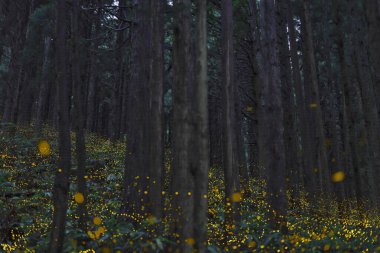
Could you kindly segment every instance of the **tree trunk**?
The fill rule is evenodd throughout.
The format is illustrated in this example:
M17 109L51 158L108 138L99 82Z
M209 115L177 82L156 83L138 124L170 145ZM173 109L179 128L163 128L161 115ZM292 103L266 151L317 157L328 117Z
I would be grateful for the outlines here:
M286 224L285 220L287 205L285 186L285 170L283 166L285 163L285 156L283 134L283 111L281 97L281 89L280 70L279 62L276 26L276 15L275 17L276 7L273 1L262 1L260 7L261 17L264 22L262 24L263 48L263 58L265 61L264 69L266 70L261 89L263 102L262 115L262 121L260 132L260 159L266 171L267 191L268 201L273 210L270 213L270 224L272 228L286 232Z
M354 72L359 83L362 98L365 125L367 132L368 146L372 165L368 173L369 178L368 179L371 186L371 201L374 206L378 205L379 198L378 196L379 190L375 182L379 179L378 173L380 170L380 147L379 124L378 110L375 96L374 83L372 78L371 67L369 60L368 43L365 36L368 32L365 28L363 34L363 28L365 25L365 20L360 20L360 15L358 12L360 8L358 5L353 5L351 9L352 18L357 22L350 22L352 31L357 36L353 36L353 61L355 68Z
M206 253L207 239L207 214L208 208L207 204L209 157L209 143L208 120L208 96L207 73L207 0L197 0L197 23L196 52L195 71L196 80L194 102L195 108L194 117L192 117L194 126L194 136L193 140L196 147L194 148L190 158L193 161L197 161L194 170L196 170L191 173L194 178L194 207L193 211L194 219L194 226L195 252L202 253Z
M374 74L374 89L376 96L376 104L378 109L380 109L380 31L380 2L373 0L364 0L366 10L366 14L368 25L368 36L369 56L371 64L369 68Z
M305 47L304 48L304 59L310 73L305 73L305 76L309 75L310 86L307 114L311 116L308 122L312 126L312 137L315 138L311 140L314 148L312 159L312 166L319 178L319 182L320 186L319 191L329 195L331 192L331 188L326 151L325 140L324 125L322 116L317 75L316 62L314 54L314 47L312 37L313 36L310 17L310 4L309 0L303 2L303 16L304 21L302 25L304 27L303 31Z
M233 39L233 9L232 0L222 0L222 40L223 44L222 69L223 80L222 95L222 106L223 114L222 118L223 126L223 163L225 192L225 229L226 235L237 218L238 212L238 202L233 199L234 194L237 194L238 189L239 175L236 169L236 159L234 146L235 138L234 124L235 116L234 85L234 62Z
M300 164L300 174L299 179L302 186L305 186L308 192L315 192L315 184L314 175L312 171L312 165L310 164L311 156L311 151L309 137L309 129L306 123L306 113L304 92L303 88L303 84L301 78L300 66L298 54L298 47L296 39L297 34L296 33L295 24L293 18L292 6L291 2L289 0L285 1L288 6L287 20L289 32L289 39L290 51L292 67L292 80L294 84L295 95L296 97L296 102L297 118L298 128L301 138L301 148L302 164Z
M158 1L150 1L150 7L151 11L150 24L152 32L150 68L150 92L149 96L150 126L150 151L149 166L150 170L149 191L149 210L156 218L161 219L162 213L162 188L161 184L162 180L162 174L164 171L164 152L163 129L163 76L164 72L163 45L163 5Z
M68 52L66 48L67 36L67 18L68 14L66 8L66 4L64 0L58 0L56 7L57 51L57 79L59 83L58 90L59 98L59 157L58 168L55 177L53 189L53 206L54 210L53 219L49 249L49 253L59 253L63 251L63 244L65 227L66 215L68 203L69 177L71 162L71 148L70 131L69 108L69 93L68 91L69 81L67 65L67 54Z
M82 193L85 201L78 206L79 226L82 231L87 232L87 220L88 220L86 207L87 201L87 189L85 176L86 174L86 153L85 146L84 125L83 98L84 91L82 86L83 80L82 82L80 70L82 63L81 61L83 48L80 43L80 31L81 33L80 24L80 0L76 0L73 2L72 25L72 77L74 93L75 111L75 119L76 145L77 167L77 184L78 192Z
M337 42L338 56L340 68L341 88L343 92L347 108L347 119L348 125L346 129L345 128L346 144L348 140L351 154L354 184L355 193L359 208L363 207L364 196L368 196L369 192L364 181L367 177L367 172L369 168L369 162L368 143L364 120L361 95L357 85L357 81L349 75L353 72L352 64L347 58L346 60L345 47L349 51L351 51L350 40L347 47L344 41L344 36L345 32L343 28L344 24L343 15L340 10L343 6L342 1L336 1L334 7L335 14L334 21L337 31Z
M193 82L193 72L191 41L191 0L174 0L175 17L173 53L173 66L174 70L173 93L173 158L172 166L173 174L173 192L174 210L177 217L174 230L178 235L179 244L178 248L179 252L187 253L192 251L193 246L185 241L186 239L193 238L193 207L194 205L191 191L194 183L189 168L190 157L189 156L189 143L191 132L189 121L189 111L190 107L189 98L189 90Z
M44 49L43 64L41 74L41 81L38 98L37 107L35 127L35 131L37 136L41 136L42 132L42 126L45 114L49 89L49 70L50 60L49 55L50 57L51 38L47 35L44 39Z
M115 54L116 64L114 73L114 83L112 87L111 94L111 111L108 129L110 138L113 142L120 138L120 128L121 124L120 122L121 110L121 106L122 92L124 84L124 53L125 49L124 45L125 31L123 30L117 32L115 47L116 47ZM118 4L119 6L118 15L122 18L124 17L123 10L120 6L125 6L126 4L125 0L121 0Z
M22 52L26 40L27 32L27 27L29 18L30 10L30 3L29 1L24 4L19 1L15 1L10 4L10 12L12 12L8 14L15 18L16 22L15 25L17 30L10 36L11 42L11 57L9 69L10 69L10 73L8 74L8 78L5 90L5 97L3 117L3 122L15 122L15 110L17 109L20 86L21 81L23 76L24 68L22 60ZM11 26L14 24L8 24Z
M97 79L97 68L96 55L93 51L90 55L89 70L88 93L87 97L86 110L87 117L86 122L86 127L87 131L95 131L96 113L96 101ZM91 37L96 37L100 26L99 21L94 21L96 22L91 30ZM95 39L90 45L90 48L94 50L98 48L98 40Z
M287 21L286 17L288 13L287 8L291 7L284 1L279 1L277 6L279 15L278 26L277 28L279 49L280 76L282 92L282 100L284 111L284 140L285 156L286 164L285 162L286 176L292 199L297 198L297 187L299 184L299 177L302 175L299 169L300 168L300 164L298 160L298 151L297 147L299 146L297 142L298 137L295 123L296 117L296 107L294 99L294 89L291 77L291 71L289 54L290 56L287 32Z
M133 20L139 25L132 25L131 29L133 38L132 47L132 54L134 65L128 91L128 110L127 141L126 160L124 180L124 211L129 212L140 212L145 210L146 197L144 193L147 189L147 178L149 170L149 152L147 151L149 143L148 134L147 120L145 116L147 112L146 90L149 88L150 54L149 50L150 44L149 2L144 0L137 3L136 8L136 20Z

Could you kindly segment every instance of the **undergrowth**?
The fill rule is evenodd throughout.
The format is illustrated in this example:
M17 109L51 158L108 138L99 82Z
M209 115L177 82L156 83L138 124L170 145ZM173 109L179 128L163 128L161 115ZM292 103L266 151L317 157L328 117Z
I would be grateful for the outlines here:
M308 203L303 195L289 207L287 220L288 234L282 234L269 228L267 217L270 209L266 203L264 181L251 179L239 196L238 201L240 205L240 221L225 231L224 216L223 174L219 168L211 168L209 173L208 248L210 252L380 252L380 217L371 211L356 210L352 201L347 203L348 208L343 215L339 215L333 200L325 197L314 203ZM71 178L69 207L67 217L64 252L168 252L176 242L168 232L170 217L162 221L139 214L121 213L122 179L124 171L124 158L125 146L122 142L113 143L102 137L90 134L86 137L87 163L88 208L89 226L88 232L77 229L77 204L74 199L76 191L75 176L76 166L74 149ZM13 127L13 131L0 131L0 237L1 249L5 252L46 252L52 215L52 185L56 171L57 149L57 134L53 129L45 128L43 137L50 144L52 152L50 156L44 157L37 152L37 141L31 127L20 128ZM170 169L169 160L165 166ZM166 206L171 205L167 199ZM129 222L132 218L136 222Z

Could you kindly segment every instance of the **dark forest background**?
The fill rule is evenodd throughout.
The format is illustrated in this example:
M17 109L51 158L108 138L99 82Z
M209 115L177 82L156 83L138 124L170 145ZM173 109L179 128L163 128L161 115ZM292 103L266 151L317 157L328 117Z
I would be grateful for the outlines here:
M98 235L91 234L92 207L88 200L93 186L86 176L101 167L107 178L112 174L111 152L118 150L120 174L116 197L112 200L118 214L137 214L135 218L118 218L116 224L126 222L138 230L143 219L155 224L149 237L164 236L168 241L154 241L152 247L131 249L126 246L107 246L108 252L118 249L122 252L160 251L201 252L222 250L236 252L260 250L285 250L282 236L291 236L295 217L335 218L335 227L345 226L355 209L353 229L376 220L380 199L380 30L380 1L376 0L196 0L85 0L0 0L0 113L2 170L7 171L8 158L12 160L10 168L20 159L9 155L16 152L22 134L39 151L38 159L54 167L50 177L27 175L51 184L47 189L50 207L46 246L41 252L69 252L65 243L71 238L86 242L76 249L103 247L111 236L95 246L83 238L95 238L111 232L97 229ZM261 243L243 224L247 215L258 212L260 201L265 201L265 230L269 243ZM17 214L8 214L0 224L0 239L4 251L15 240L10 234L17 230L28 241L36 240L21 232L24 225L10 222ZM214 204L219 206L221 240L210 241L210 211ZM95 136L111 147L101 158L91 156L100 144L89 150L89 140ZM2 192L3 212L10 213L14 195L4 186ZM374 249L380 245L377 238L367 244L347 245L348 250ZM70 219L83 234L74 236L67 233ZM287 237L288 249L309 249L303 240L298 246ZM340 250L334 244L323 241L315 249ZM248 231L244 243L238 243L239 229ZM31 199L33 194L18 192L16 198ZM221 202L216 204L210 200L210 194L219 194ZM262 186L264 198L259 201L254 192ZM209 186L217 177L220 182L216 189ZM314 220L305 231L321 222ZM93 224L105 222L107 215ZM8 173L4 181L13 181ZM331 242L339 240L330 235ZM131 240L127 235L124 242Z

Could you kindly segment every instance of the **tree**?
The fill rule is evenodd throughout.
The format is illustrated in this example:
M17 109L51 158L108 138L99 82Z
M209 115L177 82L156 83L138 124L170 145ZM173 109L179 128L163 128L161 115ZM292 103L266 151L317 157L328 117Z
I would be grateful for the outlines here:
M222 39L223 43L222 70L223 77L222 96L222 101L223 117L222 115L223 129L222 135L223 137L223 164L225 188L226 222L226 233L234 222L238 214L238 202L233 200L233 195L236 194L239 188L238 184L239 180L239 176L236 164L236 154L234 153L235 141L235 134L234 127L235 111L234 88L234 62L233 39L233 6L231 0L222 0Z
M78 190L84 197L84 202L80 204L78 209L79 221L79 227L83 231L87 231L87 220L88 220L86 207L87 201L87 189L85 176L86 174L86 150L85 146L84 123L84 107L83 103L84 97L82 94L84 93L83 84L80 70L82 65L81 54L83 48L80 41L80 35L81 29L79 21L80 21L80 0L73 1L72 24L72 77L74 93L74 103L76 122L75 128L76 136L76 145L77 167L77 186Z
M313 37L310 16L310 1L303 1L303 12L301 16L302 27L302 31L304 42L303 48L304 50L303 55L306 66L304 74L306 79L305 84L310 83L310 87L305 86L305 91L306 103L308 107L308 123L311 127L310 136L316 140L313 143L313 148L311 160L311 166L319 180L319 187L318 191L329 195L331 191L331 185L329 181L329 172L326 153L324 125L321 108L319 90L317 75L316 62L314 52ZM311 194L315 194L315 192L308 192Z
M192 245L187 243L186 240L193 237L193 205L194 207L192 192L194 181L189 169L189 143L191 132L189 121L190 118L189 113L190 106L189 101L189 93L191 85L193 82L193 76L194 72L193 67L191 31L191 0L178 0L174 2L174 33L173 56L173 147L173 160L172 164L173 176L172 189L174 205L174 211L178 216L175 220L174 232L179 235L179 251L184 253L192 251Z
M294 89L291 74L289 43L287 32L288 25L287 20L288 11L287 8L292 8L284 1L279 1L277 5L278 11L278 24L277 31L278 35L279 51L280 76L282 93L282 103L284 108L283 112L284 118L284 142L286 166L286 176L290 185L289 189L291 190L292 198L296 198L297 185L299 185L299 178L301 175L299 168L300 166L298 154L298 136L296 126L296 106L293 95ZM290 189L294 187L296 189Z
M71 147L69 115L69 94L68 90L69 84L69 78L67 66L68 62L67 55L68 52L66 44L67 38L67 30L68 26L67 19L68 14L66 4L64 0L58 0L56 6L56 14L57 58L57 68L56 66L57 75L59 106L59 158L57 171L55 177L53 189L53 210L54 210L52 227L51 232L51 237L48 251L52 253L63 252L63 244L66 221L66 215L68 203L69 178L71 162Z
M194 227L195 251L201 253L206 252L207 234L207 215L208 207L207 202L209 158L209 143L208 120L208 96L207 73L207 1L203 0L197 0L197 24L196 51L195 68L196 78L194 103L195 111L193 116L194 132L194 139L195 147L192 151L191 158L192 161L196 161L193 174L194 180L194 208L193 212L194 218Z
M164 152L163 129L164 125L163 118L163 95L164 83L163 34L163 4L159 1L150 1L150 8L151 13L150 22L150 28L152 32L152 40L150 46L151 50L150 67L150 76L151 76L149 85L150 89L149 98L149 102L150 120L149 124L151 145L149 147L149 166L150 170L149 193L149 210L156 218L161 219L162 215L162 181L164 170Z
M263 82L261 86L261 91L263 103L263 107L261 113L262 127L259 131L260 137L260 160L266 171L267 191L268 201L273 210L271 213L271 224L273 228L279 228L284 231L286 230L285 215L286 217L287 203L285 189L285 170L283 166L285 163L285 158L283 134L283 110L281 97L281 87L279 58L278 51L276 19L275 13L276 7L273 1L262 1L260 5L260 17L263 22L261 31L263 38L263 52L264 64Z

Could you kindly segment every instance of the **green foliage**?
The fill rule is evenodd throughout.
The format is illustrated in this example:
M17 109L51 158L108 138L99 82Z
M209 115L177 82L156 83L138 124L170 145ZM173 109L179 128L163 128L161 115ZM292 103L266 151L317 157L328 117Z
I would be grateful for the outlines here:
M379 216L369 213L360 213L353 210L343 218L339 218L330 200L323 199L311 207L315 209L325 209L324 205L330 207L330 214L321 211L312 213L307 208L311 206L301 199L297 208L291 207L287 219L288 235L270 229L268 219L270 210L265 198L265 182L251 179L246 191L241 193L243 198L240 203L241 221L233 227L228 227L226 238L224 210L223 176L219 168L210 168L209 192L208 229L209 233L208 252L279 252L324 252L363 252L378 252L380 248L379 233ZM77 213L78 204L74 201L73 196L77 192L75 183L71 184L66 229L65 252L79 252L92 249L98 252L166 252L175 242L173 236L167 233L171 217L161 221L151 217L134 217L139 214L121 213L122 182L125 145L121 143L113 143L106 139L90 134L86 140L86 148L88 152L87 175L89 217L88 231L78 230ZM0 133L0 218L0 241L3 251L12 252L18 249L24 252L46 252L49 241L49 229L51 225L52 209L52 184L56 170L57 146L57 133L45 128L44 137L50 144L53 153L48 157L43 157L37 153L37 140L31 130L27 128L21 129L11 124L7 124ZM71 182L76 182L75 173L76 164L74 155L73 162L74 170L71 177ZM100 218L101 223L92 221L95 217Z

